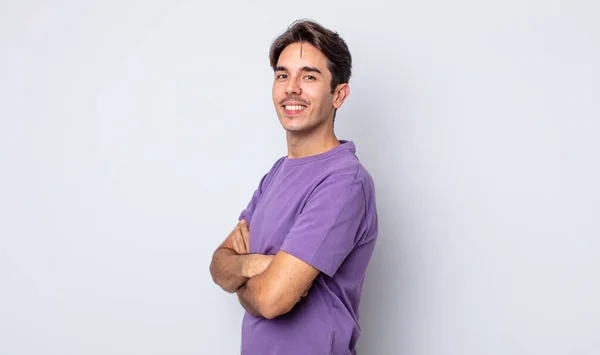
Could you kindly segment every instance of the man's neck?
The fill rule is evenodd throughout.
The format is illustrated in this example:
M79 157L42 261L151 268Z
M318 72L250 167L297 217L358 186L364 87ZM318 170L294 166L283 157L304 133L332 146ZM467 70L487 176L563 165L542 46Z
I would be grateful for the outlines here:
M316 155L326 152L341 144L331 129L322 132L315 132L311 134L299 135L293 133L287 132L288 158L293 159Z

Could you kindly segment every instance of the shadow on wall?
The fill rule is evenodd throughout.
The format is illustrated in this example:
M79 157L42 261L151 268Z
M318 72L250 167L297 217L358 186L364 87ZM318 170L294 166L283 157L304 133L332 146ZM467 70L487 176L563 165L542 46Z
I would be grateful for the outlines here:
M402 108L402 94L397 92L398 100L390 100L393 91L388 90L385 98L374 91L385 90L381 80L376 79L372 82L361 82L361 88L353 88L353 102L342 115L343 119L348 121L343 130L350 139L357 142L357 155L371 174L375 182L379 222L379 235L376 247L366 275L360 309L360 321L362 332L358 344L358 354L411 354L411 333L415 317L409 313L415 309L410 277L411 253L408 241L411 231L407 194L403 170L403 144L398 141L397 129L402 129L406 120L406 114Z

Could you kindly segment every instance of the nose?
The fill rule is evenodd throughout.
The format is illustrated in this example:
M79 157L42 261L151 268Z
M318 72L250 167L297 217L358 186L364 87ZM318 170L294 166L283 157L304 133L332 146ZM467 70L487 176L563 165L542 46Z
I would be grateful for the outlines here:
M286 94L288 95L297 94L295 95L300 95L301 93L301 89L296 78L290 78L286 86Z

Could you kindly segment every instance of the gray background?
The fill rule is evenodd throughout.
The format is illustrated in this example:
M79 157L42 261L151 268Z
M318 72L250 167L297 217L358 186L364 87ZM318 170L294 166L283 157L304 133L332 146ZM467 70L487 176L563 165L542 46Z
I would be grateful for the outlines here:
M242 309L234 298L213 285L208 270L211 253L231 230L262 175L286 150L284 133L275 116L270 97L272 74L267 58L269 43L295 19L310 17L336 30L348 41L354 56L353 92L336 119L338 137L356 141L359 156L376 180L381 234L369 271L361 310L363 334L359 344L360 354L460 355L505 354L600 354L600 242L599 135L600 101L600 4L596 1L530 1L306 2L54 1L1 1L0 7L0 355L80 354L238 354Z

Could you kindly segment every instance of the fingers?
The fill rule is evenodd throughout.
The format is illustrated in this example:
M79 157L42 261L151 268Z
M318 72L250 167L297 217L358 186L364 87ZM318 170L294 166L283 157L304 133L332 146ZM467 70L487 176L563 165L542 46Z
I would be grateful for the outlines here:
M250 249L249 242L249 231L248 226L245 220L241 220L239 224L238 224L241 234L243 243L244 243L246 251L246 253L248 253Z
M240 245L240 239L237 234L235 230L234 232L232 242L234 251L239 254L243 254L243 250Z

